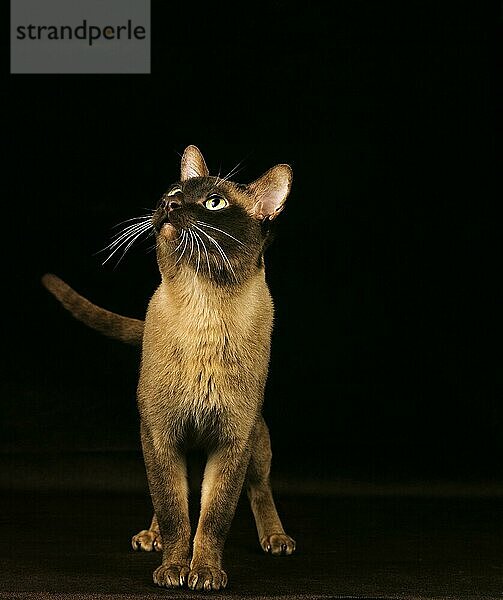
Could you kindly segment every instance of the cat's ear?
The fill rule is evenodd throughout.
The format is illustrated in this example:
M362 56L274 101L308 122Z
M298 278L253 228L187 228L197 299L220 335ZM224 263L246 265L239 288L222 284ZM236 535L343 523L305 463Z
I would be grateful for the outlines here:
M189 145L184 152L181 161L181 182L191 178L200 177L206 177L209 175L209 171L207 167L203 156L198 148L193 145Z
M258 179L247 186L248 192L252 195L254 202L250 211L254 217L261 220L267 219L272 220L283 210L284 204L291 189L292 177L292 170L290 166L286 164L279 164L270 169Z

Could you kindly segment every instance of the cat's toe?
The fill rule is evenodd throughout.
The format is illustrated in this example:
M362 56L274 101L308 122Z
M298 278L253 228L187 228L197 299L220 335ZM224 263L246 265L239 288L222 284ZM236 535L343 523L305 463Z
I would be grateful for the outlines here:
M275 556L290 555L296 550L296 542L289 535L282 533L277 534L272 534L264 537L261 541L261 545L264 551Z
M154 583L162 587L172 588L181 587L185 584L189 573L189 568L187 565L179 564L165 564L163 563L154 571L153 576Z
M228 583L227 574L219 568L207 565L196 567L192 566L188 578L188 587L193 590L198 590L207 591L224 589Z
M154 531L150 530L142 530L137 534L132 537L131 543L134 550L139 551L145 551L149 552L154 551L162 551L162 542L160 534Z

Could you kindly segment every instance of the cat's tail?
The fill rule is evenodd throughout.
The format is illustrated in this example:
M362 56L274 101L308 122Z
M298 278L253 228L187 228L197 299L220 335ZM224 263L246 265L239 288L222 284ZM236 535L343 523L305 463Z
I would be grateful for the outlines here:
M42 283L46 289L56 297L63 306L67 310L77 319L92 328L105 335L131 345L141 346L144 326L144 322L140 320L123 316L104 309L97 306L79 294L56 275L48 273L42 276Z

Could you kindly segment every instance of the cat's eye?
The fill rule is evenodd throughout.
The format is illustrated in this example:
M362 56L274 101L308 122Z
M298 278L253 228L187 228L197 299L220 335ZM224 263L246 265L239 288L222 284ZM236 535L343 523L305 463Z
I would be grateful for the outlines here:
M180 193L182 191L180 187L178 186L176 186L165 195L170 196L172 196L176 194L176 193Z
M204 203L205 208L213 211L222 209L228 206L229 204L227 200L221 196L217 194L212 194Z

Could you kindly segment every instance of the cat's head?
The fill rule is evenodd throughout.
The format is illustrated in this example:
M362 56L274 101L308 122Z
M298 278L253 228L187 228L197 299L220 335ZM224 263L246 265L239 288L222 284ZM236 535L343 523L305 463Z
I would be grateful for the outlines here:
M181 162L181 176L179 181L170 186L159 202L152 219L157 238L157 253L160 272L170 278L181 272L198 274L219 285L231 286L241 283L263 266L263 255L270 236L270 224L282 210L291 187L292 171L288 165L282 164L273 167L252 183L245 185L232 182L226 177L210 176L204 158L197 147L189 145L184 152Z

